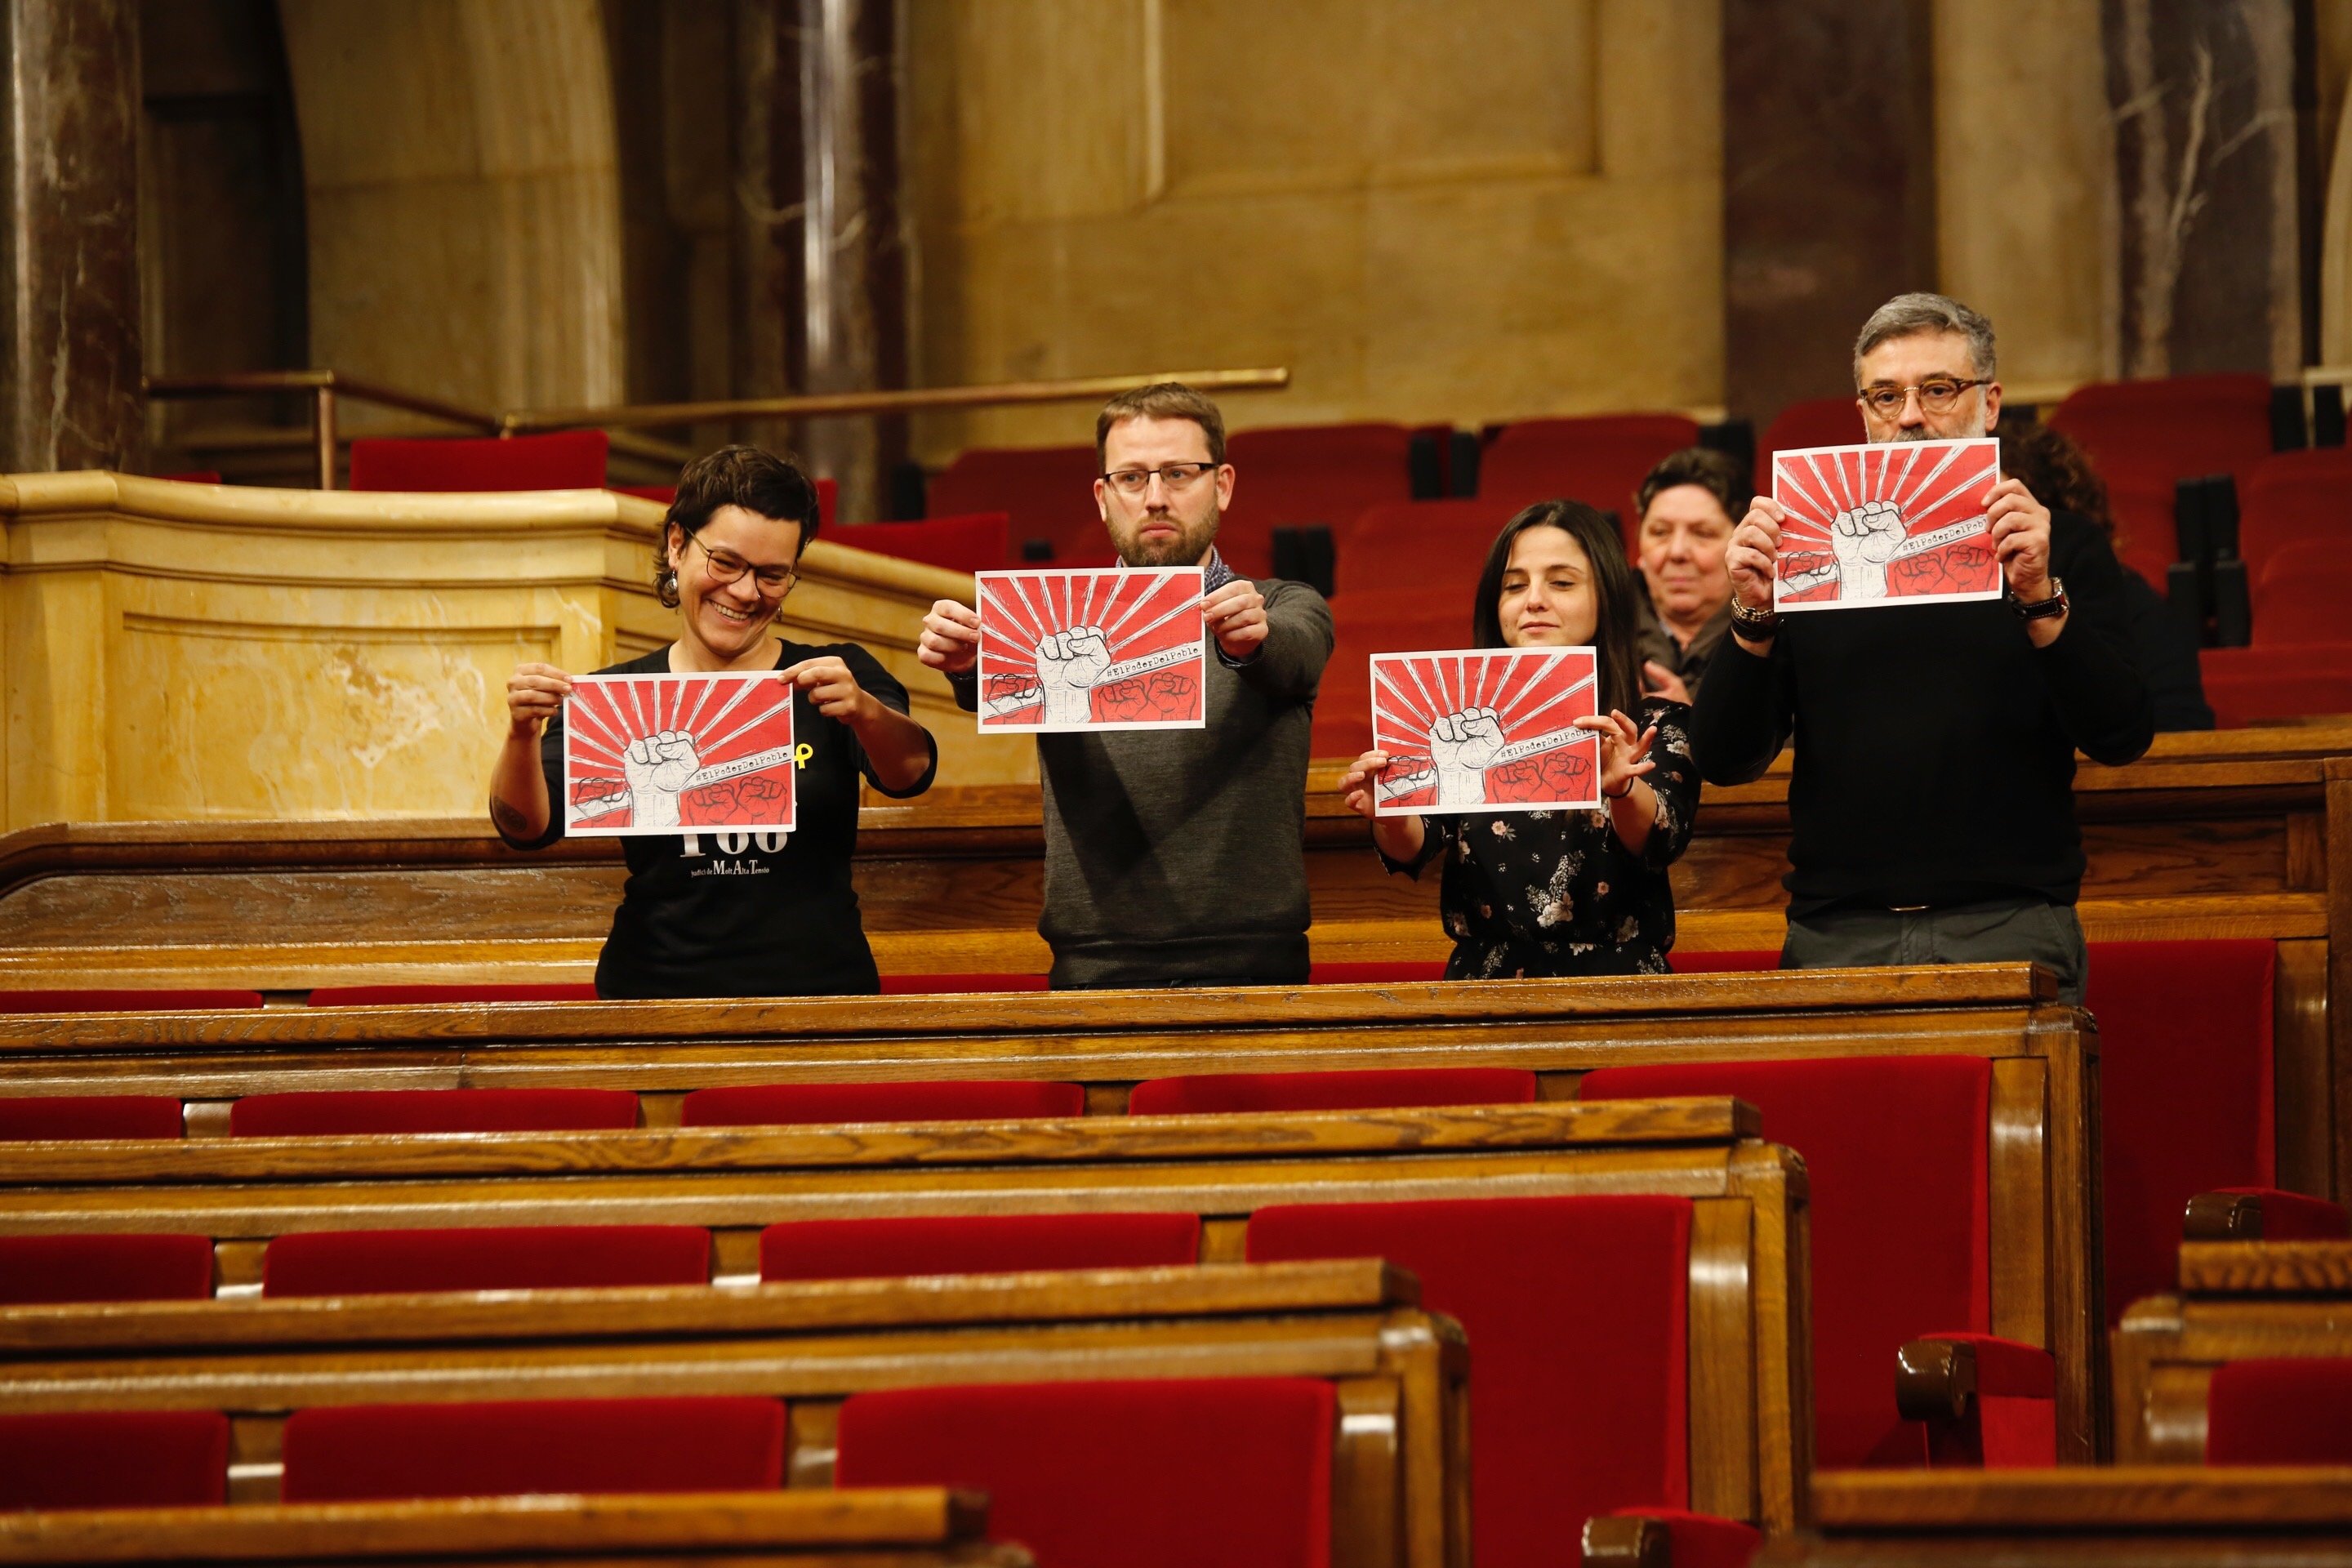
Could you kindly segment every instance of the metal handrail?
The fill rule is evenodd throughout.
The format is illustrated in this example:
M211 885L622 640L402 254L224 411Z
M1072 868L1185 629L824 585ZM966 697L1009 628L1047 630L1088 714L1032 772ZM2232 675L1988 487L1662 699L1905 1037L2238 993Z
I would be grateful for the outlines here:
M1274 390L1287 387L1291 374L1286 367L1258 369L1156 373L936 388L807 395L665 404L516 411L500 417L504 430L516 433L576 428L618 428L683 425L744 418L800 418L845 416L977 406L996 406L1107 398L1131 388L1160 381L1180 381L1202 391Z
M1098 399L1157 381L1181 381L1202 391L1275 390L1288 386L1291 372L1284 367L1074 378L937 388L492 413L324 370L305 369L142 378L142 390L152 398L188 399L298 392L310 395L311 437L320 489L334 489L339 445L337 399L342 397L423 415L499 437L575 428L613 430L614 447L637 455L683 463L693 455L683 447L632 433L636 428L754 418L814 418Z

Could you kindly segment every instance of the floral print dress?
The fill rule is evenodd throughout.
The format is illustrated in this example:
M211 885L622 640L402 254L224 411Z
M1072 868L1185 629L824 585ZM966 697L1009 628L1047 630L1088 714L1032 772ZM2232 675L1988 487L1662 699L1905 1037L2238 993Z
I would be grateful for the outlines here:
M1690 838L1700 782L1691 756L1685 705L1651 698L1641 704L1640 725L1658 729L1650 755L1657 765L1642 778L1656 793L1656 817L1643 851L1637 856L1617 837L1606 808L1423 816L1424 843L1410 862L1381 857L1391 871L1414 876L1441 857L1440 910L1445 931L1456 943L1444 971L1447 979L1544 977L1667 972L1675 923L1667 868L1683 852Z

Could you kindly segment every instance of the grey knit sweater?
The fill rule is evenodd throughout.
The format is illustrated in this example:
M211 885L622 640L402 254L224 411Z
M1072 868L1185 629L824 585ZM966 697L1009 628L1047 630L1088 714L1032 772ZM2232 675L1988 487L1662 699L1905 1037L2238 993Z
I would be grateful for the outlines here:
M1313 700L1334 639L1328 607L1311 587L1286 581L1261 581L1270 630L1256 657L1238 667L1218 657L1206 661L1206 726L1201 729L1038 734L1046 875L1040 931L1055 955L1050 980L1055 987L1176 984L1206 982L1303 982L1307 976L1309 907L1303 853L1304 795ZM961 706L976 707L976 679L952 681Z

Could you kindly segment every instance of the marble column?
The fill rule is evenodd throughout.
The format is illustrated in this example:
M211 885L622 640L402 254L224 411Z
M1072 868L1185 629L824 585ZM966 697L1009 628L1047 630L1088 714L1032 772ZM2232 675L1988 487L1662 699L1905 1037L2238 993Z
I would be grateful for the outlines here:
M141 99L136 0L0 0L0 170L5 170L5 206L0 214L0 275L7 285L7 307L0 324L0 471L97 468L140 470L145 463L138 231L137 162Z
M1851 393L1851 345L1868 312L1895 293L1937 286L1935 114L1931 13L1925 5L1851 4L1851 0L1722 0L1726 400L1732 414L1765 422L1788 402Z
M2303 268L2297 185L2294 12L2284 0L2103 0L2107 97L2115 121L2115 173L2118 200L2116 322L2121 372L2134 377L2210 371L2258 371L2291 380L2304 355Z

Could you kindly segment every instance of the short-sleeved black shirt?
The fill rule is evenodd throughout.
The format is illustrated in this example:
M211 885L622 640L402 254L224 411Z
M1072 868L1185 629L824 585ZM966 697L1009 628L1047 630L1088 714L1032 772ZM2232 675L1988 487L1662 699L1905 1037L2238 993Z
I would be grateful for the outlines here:
M623 841L629 875L595 973L599 995L616 998L685 998L876 993L880 988L851 877L861 775L883 789L852 730L819 713L805 693L794 693L793 740L811 748L796 776L795 830L772 851L754 836L708 832L673 837L629 837ZM840 657L866 692L902 714L909 710L907 691L868 652L853 643L814 647L784 641L775 668L825 656ZM549 830L522 848L541 848L563 837L561 716L547 725L541 747L551 809ZM668 674L667 647L595 674ZM938 767L935 741L930 765L910 788L882 793L905 797L928 790Z

